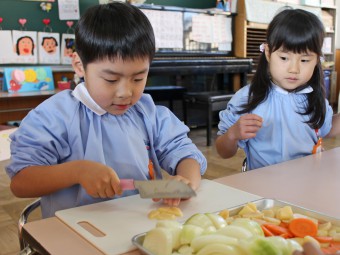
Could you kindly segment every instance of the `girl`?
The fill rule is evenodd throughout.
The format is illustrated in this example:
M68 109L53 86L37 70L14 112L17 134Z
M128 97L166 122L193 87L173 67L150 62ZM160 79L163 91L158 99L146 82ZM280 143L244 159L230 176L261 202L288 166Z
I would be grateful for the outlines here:
M332 117L333 111L325 97L323 82L323 72L320 59L322 52L324 33L324 28L318 17L307 11L296 9L286 9L275 16L269 25L267 32L267 42L261 46L262 52L258 67L251 84L243 88L236 93L229 103L226 110L220 112L220 119L218 135L216 146L218 153L224 158L232 157L237 151L238 147L244 149L247 157L247 169L254 169L308 155L321 149L321 137L325 136L330 132L332 125Z

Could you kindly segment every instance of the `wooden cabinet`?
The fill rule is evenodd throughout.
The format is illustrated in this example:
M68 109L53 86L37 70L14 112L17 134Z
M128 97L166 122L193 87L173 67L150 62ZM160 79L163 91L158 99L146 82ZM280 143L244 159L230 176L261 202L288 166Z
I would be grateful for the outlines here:
M10 121L19 121L23 119L27 114L30 110L34 108L46 99L60 91L56 89L49 91L27 92L16 93L0 92L0 125L6 124ZM70 80L73 79L74 73L70 66L54 66L52 68L55 85L55 88L57 88L57 81L61 81L65 77ZM0 76L2 77L3 72L0 67Z
M290 5L294 8L300 8L308 10L319 11L323 21L326 31L324 48L325 52L324 55L325 61L325 70L331 71L330 84L330 92L329 99L331 104L336 105L338 100L338 90L336 83L336 73L334 72L335 54L335 44L336 10L336 6L330 6L312 7L304 5L295 5L287 3L268 1L270 0L238 0L238 11L234 21L235 28L234 33L234 55L237 57L245 57L253 59L253 65L252 72L248 77L248 82L250 81L257 67L259 57L261 53L259 49L260 44L264 43L266 39L266 29L271 19L279 9L286 5ZM251 9L251 16L255 17L254 13L259 12L259 16L266 16L268 23L260 23L248 20L249 16L247 13L247 1L251 1L252 6L256 6L259 8Z

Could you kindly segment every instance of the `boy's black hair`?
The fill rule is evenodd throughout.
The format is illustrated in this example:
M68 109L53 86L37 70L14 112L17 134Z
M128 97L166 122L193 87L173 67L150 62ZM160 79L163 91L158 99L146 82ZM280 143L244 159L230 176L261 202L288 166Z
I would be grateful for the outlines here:
M311 116L307 123L313 128L319 128L324 124L326 110L323 72L320 59L322 55L322 50L324 35L324 26L318 17L310 12L299 9L286 9L276 15L271 22L267 30L267 43L269 48L270 54L281 47L285 50L297 53L303 53L309 51L316 53L318 56L318 62L311 78L306 85L312 86L313 92L307 94L307 99L301 107L302 111L299 114ZM271 86L270 76L268 73L268 64L264 51L260 56L257 69L250 86L248 103L242 106L244 108L238 113L247 113L254 109L260 104L267 99ZM303 89L305 86L298 87L296 91Z
M75 47L85 69L89 63L99 60L106 60L104 59L114 60L118 57L124 59L148 58L151 62L155 53L155 42L154 33L150 22L143 12L135 6L126 3L118 2L115 2L107 4L94 6L88 9L81 18L78 23L75 30Z

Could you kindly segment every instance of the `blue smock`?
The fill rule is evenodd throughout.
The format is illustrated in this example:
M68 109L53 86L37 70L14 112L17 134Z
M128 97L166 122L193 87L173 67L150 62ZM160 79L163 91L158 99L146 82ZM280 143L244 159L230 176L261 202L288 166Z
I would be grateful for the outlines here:
M155 105L150 95L144 94L138 102L122 115L111 115L98 106L90 96L83 83L78 85L74 91L68 90L60 92L46 100L29 113L23 120L18 130L11 135L11 162L6 168L7 173L11 178L17 173L28 166L53 165L76 160L90 160L102 163L113 168L121 179L126 178L138 180L145 180L150 179L148 171L149 158L153 163L157 178L161 177L160 169L162 168L172 175L176 175L176 166L183 158L194 158L200 165L200 171L203 176L207 166L206 159L188 137L189 128L185 125L166 107ZM98 202L108 200L89 196L80 185L75 185L41 198L42 213L43 217L54 216L55 211ZM138 191L125 191L122 196L135 195Z
M254 169L290 160L311 154L314 146L318 139L315 129L313 129L306 123L309 119L309 115L302 115L297 112L304 112L308 93L314 91L310 86L300 91L291 93L281 88L273 83L267 99L256 107L251 113L256 114L263 118L263 123L261 128L257 133L255 138L242 140L238 141L238 146L244 150L247 158L247 164L248 170ZM217 134L220 135L226 133L229 128L237 122L241 115L236 112L242 109L240 106L248 102L249 85L239 90L228 103L227 108L219 113L220 121L218 126L219 130ZM324 123L318 132L320 137L324 137L330 132L332 125L332 119L333 111L326 98L326 115Z

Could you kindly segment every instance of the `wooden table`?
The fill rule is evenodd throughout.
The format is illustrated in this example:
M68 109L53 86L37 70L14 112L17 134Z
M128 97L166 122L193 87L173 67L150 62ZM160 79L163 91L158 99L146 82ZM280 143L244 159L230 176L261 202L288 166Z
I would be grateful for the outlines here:
M217 182L267 198L274 198L288 202L338 218L340 217L340 192L338 192L340 185L340 148L336 148L316 155L313 155L279 164L247 172L216 179ZM40 250L43 254L90 254L94 255L102 253L60 221L55 217L29 223L24 226L24 238ZM141 254L137 251L126 253L132 255Z
M320 212L329 216L340 218L340 147L317 154L278 164L247 172L220 178L215 180L220 183L258 195L267 198L273 198L291 203L303 207Z

